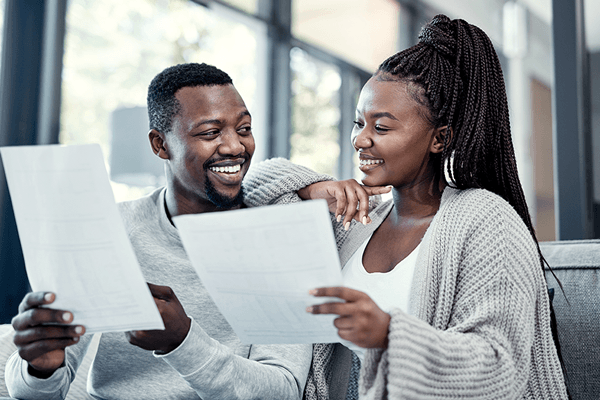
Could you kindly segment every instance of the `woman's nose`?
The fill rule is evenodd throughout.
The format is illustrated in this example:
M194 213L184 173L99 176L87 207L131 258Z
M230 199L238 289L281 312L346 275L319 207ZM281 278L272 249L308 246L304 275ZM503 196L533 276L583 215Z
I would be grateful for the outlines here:
M365 148L370 147L371 143L371 142L366 133L364 129L359 130L355 128L355 130L354 130L351 138L353 146L357 152L360 148Z

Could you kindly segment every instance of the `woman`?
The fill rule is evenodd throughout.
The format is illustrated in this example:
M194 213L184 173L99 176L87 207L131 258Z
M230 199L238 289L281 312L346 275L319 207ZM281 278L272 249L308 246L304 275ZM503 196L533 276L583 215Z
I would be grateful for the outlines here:
M360 396L371 399L480 398L507 398L560 399L568 397L551 329L550 305L545 283L541 256L517 172L510 132L506 95L500 64L489 38L478 28L461 20L451 20L440 14L421 30L420 43L385 60L360 93L352 141L359 156L365 186L392 186L393 199L369 211L370 224L349 224L352 217L366 223L365 195L350 182L321 182L299 192L303 198L325 198L339 201L336 214L346 218L335 225L346 287L315 289L314 296L337 296L345 302L316 305L306 309L314 314L337 314L335 324L341 338L367 349L360 376ZM336 362L332 344L315 345L315 356L305 398L327 398L331 365ZM356 217L357 196L364 201Z

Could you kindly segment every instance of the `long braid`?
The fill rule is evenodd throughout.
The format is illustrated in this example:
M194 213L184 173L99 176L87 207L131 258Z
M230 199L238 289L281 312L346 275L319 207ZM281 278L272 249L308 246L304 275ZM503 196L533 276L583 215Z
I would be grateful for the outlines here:
M518 175L510 128L508 105L503 75L499 60L490 39L481 29L460 19L451 20L444 15L438 15L421 30L418 44L394 55L383 62L376 73L377 79L403 81L417 86L419 90L412 88L410 92L415 100L429 110L427 117L434 127L446 126L452 130L452 137L447 134L444 138L445 145L440 157L436 160L440 178L445 171L451 185L460 189L473 188L483 188L498 194L512 206L524 222L536 244L542 269L547 263L542 254L536 236ZM552 304L550 303L552 332L565 377L566 373L560 350Z

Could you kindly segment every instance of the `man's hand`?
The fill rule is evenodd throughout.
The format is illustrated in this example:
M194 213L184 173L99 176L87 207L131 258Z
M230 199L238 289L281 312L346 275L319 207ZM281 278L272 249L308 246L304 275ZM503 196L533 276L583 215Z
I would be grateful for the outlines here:
M191 324L191 320L186 314L178 299L170 287L166 286L161 286L148 283L152 295L163 320L165 326L165 330L146 330L126 332L127 340L132 344L146 350L153 350L165 354L170 352L179 346L188 334Z
M319 297L338 297L346 302L334 302L311 306L307 308L307 312L314 314L336 314L340 316L334 320L334 325L338 330L338 335L342 338L364 348L387 348L389 326L391 318L389 314L381 310L367 294L360 291L345 287L328 287L311 290L310 294Z
M86 330L83 326L75 325L66 325L73 321L73 314L68 311L43 308L41 306L53 303L56 298L55 294L47 292L32 292L25 296L19 307L19 314L12 319L12 325L15 330L14 341L21 358L29 363L29 373L33 376L44 379L49 377L64 363L66 347L77 343Z
M377 195L387 193L391 190L391 187L371 187L362 185L353 179L341 181L325 181L312 184L298 191L298 195L305 200L324 199L328 202L329 210L337 217L338 223L344 215L343 225L347 231L351 222L352 218L364 224L370 223L371 221L368 215L369 205L369 196Z

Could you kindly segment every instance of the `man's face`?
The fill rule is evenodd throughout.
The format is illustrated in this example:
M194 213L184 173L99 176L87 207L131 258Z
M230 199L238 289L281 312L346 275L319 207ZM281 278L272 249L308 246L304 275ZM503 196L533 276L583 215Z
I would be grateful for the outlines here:
M181 110L174 116L172 132L163 135L168 155L168 177L171 181L175 196L189 204L193 204L231 208L242 203L242 180L248 169L255 147L251 129L251 117L241 97L233 85L185 87L176 92L175 96L181 106Z

